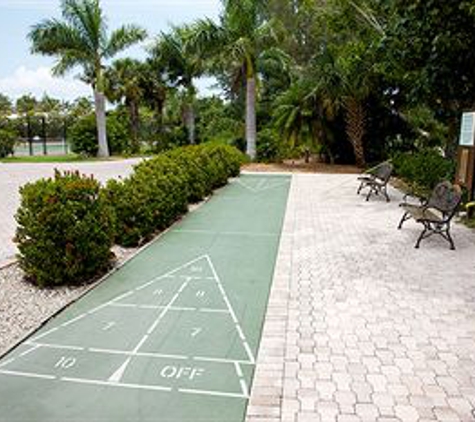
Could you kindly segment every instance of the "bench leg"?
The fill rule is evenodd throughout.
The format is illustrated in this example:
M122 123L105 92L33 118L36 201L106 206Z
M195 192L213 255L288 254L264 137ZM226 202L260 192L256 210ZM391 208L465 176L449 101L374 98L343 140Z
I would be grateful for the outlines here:
M410 213L406 211L403 215L401 219L397 228L400 229L401 229L405 221L409 220L411 218Z
M450 228L449 226L446 230L446 234L447 240L448 240L450 244L450 248L451 250L455 250L456 249L455 246L453 239L450 233Z
M386 197L386 201L389 202L390 202L390 198L387 191L387 187L385 184L383 191L384 196Z
M434 233L433 230L429 224L425 223L422 224L424 224L424 228L419 237L417 240L415 247L417 250L420 246L420 244L423 239L430 236L430 235Z
M360 193L364 186L364 182L362 181L360 184L358 189L357 190L357 194L361 194Z
M373 187L375 186L370 186L370 189L366 197L366 201L369 201L370 198L372 193L376 193L377 195L377 192L375 188Z

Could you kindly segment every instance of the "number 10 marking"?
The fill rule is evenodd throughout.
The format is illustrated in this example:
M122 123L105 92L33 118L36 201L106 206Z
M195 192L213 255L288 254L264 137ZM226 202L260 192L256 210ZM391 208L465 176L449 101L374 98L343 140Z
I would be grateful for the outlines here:
M55 369L56 368L68 369L72 367L76 364L76 358L62 356L57 362L55 365Z

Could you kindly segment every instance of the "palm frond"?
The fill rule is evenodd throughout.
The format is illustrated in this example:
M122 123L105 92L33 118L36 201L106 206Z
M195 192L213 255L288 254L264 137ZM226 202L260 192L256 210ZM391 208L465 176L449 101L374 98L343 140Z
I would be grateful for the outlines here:
M113 56L123 50L137 43L143 41L147 37L147 33L144 29L139 26L135 25L124 25L112 33L108 42L104 50L104 57L109 58Z

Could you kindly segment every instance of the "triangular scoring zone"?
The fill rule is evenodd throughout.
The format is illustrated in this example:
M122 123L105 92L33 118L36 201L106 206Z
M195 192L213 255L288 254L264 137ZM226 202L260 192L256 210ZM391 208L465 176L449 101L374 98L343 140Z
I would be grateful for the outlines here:
M255 358L231 303L213 264L209 255L202 255L160 276L154 278L141 285L122 294L105 303L66 322L33 338L28 343L33 345L38 343L41 339L41 344L48 345L47 336L50 334L71 326L76 322L87 320L87 316L89 316L108 306L129 306L134 297L143 293L148 295L148 291L152 291L162 280L169 279L180 278L189 282L189 287L195 282L206 280L215 282L224 307L232 320L243 348L248 359L248 364L255 364ZM175 291L176 301L183 294L183 290Z
M278 187L288 185L289 181L288 180L282 181L284 180L271 180L267 177L268 178L261 178L257 179L258 181L254 186L241 179L236 179L236 183L248 190L254 193L258 193Z

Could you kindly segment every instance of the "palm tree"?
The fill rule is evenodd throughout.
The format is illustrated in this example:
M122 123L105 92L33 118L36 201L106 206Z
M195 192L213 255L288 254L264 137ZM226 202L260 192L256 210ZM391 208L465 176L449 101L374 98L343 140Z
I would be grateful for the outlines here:
M83 80L87 81L92 87L94 92L95 107L99 147L98 156L109 156L106 132L104 85L104 62L126 48L145 39L146 31L136 25L125 25L109 34L107 30L107 23L101 7L99 0L61 0L61 6L62 20L54 19L47 19L32 27L28 36L32 43L32 52L54 57L58 60L53 69L54 74L60 76L78 66L83 68Z
M139 132L140 124L139 105L144 93L142 80L143 78L143 65L140 61L128 58L115 60L112 65L105 71L105 93L109 101L118 103L123 101L129 112L130 123L132 136L132 152L137 152L140 148Z
M1 93L0 94L0 116L6 116L11 114L13 108L11 99L7 96Z
M223 0L224 10L219 24L214 23L211 19L200 20L191 26L188 40L198 56L211 60L211 68L217 69L221 72L227 74L231 80L237 81L244 80L246 95L245 119L246 127L246 152L252 160L256 158L256 105L258 72L257 65L262 54L275 40L271 23L265 19L265 10L267 2L263 0Z
M172 85L183 88L184 92L182 96L183 100L182 112L183 118L188 134L188 140L190 144L195 144L195 122L196 118L194 105L196 98L196 88L194 84L194 80L202 75L204 71L202 57L194 52L189 46L187 39L190 35L190 27L184 26L175 28L169 33L162 33L156 41L151 50L153 61L162 71Z

